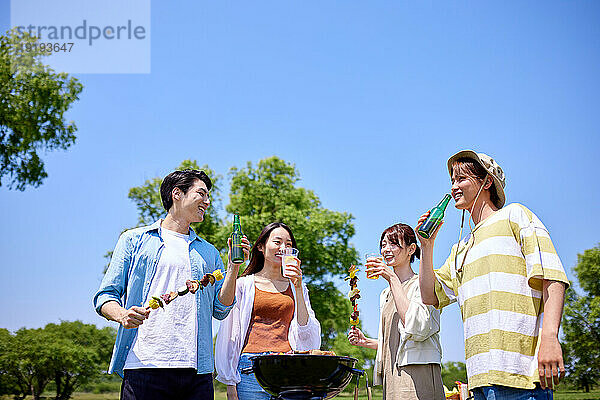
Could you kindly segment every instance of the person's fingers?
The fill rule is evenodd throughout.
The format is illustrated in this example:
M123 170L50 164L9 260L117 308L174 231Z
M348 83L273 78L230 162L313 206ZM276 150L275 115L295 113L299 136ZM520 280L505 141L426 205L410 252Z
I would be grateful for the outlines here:
M127 315L133 318L140 319L144 320L149 313L149 311L142 307L134 306L127 310Z
M546 381L546 388L552 388L553 382L552 370L552 366L551 364L547 364L545 368L546 375L545 373Z
M421 225L429 216L430 215L430 211L428 211L425 213L418 219L417 226Z
M540 381L540 385L542 389L546 389L547 385L546 386L546 381L545 368L543 364L538 364L539 377Z
M137 319L133 317L126 315L125 315L122 320L122 324L126 329L130 329L135 328L143 324L143 319Z
M146 319L145 315L137 313L130 313L132 314L128 314L127 317L130 322L134 323L138 322L140 324Z
M248 258L251 252L251 247L248 245L242 245L242 250L244 254L245 258Z
M245 247L250 248L251 246L251 244L248 239L244 236L241 241L241 243L242 247L247 248Z
M552 370L550 365L545 363L541 365L540 373L540 384L542 388L543 389L547 389L551 388L552 380Z
M140 314L145 316L149 315L149 311L150 312L147 308L137 306L133 306L129 309L131 310L138 314Z
M377 267L385 266L387 265L378 260L376 261L368 261L365 263L365 267Z
M558 385L559 383L560 377L560 373L558 364L553 364L552 371L552 375L553 381L552 379L553 388L554 390L554 385Z

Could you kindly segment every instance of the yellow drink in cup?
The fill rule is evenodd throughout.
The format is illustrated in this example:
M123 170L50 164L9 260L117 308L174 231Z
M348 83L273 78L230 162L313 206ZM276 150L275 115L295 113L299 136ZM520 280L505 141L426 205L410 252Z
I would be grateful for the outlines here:
M379 260L383 262L383 256L379 253L372 252L370 253L366 253L365 256L365 263L371 259L375 259ZM373 276L372 275L367 269L368 269L365 264L366 273L366 277L369 279L374 279L374 280L379 278L379 275Z
M289 271L290 267L295 267L299 264L297 259L299 252L296 248L286 248L282 256L282 275L287 278L290 278Z

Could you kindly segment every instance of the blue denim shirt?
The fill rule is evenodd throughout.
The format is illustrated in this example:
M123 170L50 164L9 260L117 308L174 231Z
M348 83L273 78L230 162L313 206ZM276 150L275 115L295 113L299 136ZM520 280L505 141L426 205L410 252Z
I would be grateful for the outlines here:
M100 311L103 304L109 301L115 301L128 310L131 306L141 306L147 303L149 289L164 246L159 230L161 219L152 225L128 230L121 235L114 250L109 267L94 298L94 305L97 312L102 316ZM233 305L225 306L217 299L224 280L220 280L196 292L197 318L197 374L212 373L214 368L212 324L211 316L221 320L227 316ZM225 273L225 269L217 249L211 244L201 238L190 228L190 241L189 248L192 279L200 279L207 273L220 269ZM127 329L119 326L108 373L116 372L122 377L126 358L136 336L137 329Z

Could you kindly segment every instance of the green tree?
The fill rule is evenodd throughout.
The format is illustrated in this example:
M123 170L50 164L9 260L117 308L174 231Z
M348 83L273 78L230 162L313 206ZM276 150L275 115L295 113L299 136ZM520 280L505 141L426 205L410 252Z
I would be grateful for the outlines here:
M15 362L16 361L9 356L12 348L15 346L14 338L7 329L0 329L0 396L7 395L14 395L15 400L24 398L27 393L28 389L25 385L20 386L18 381L12 373Z
M466 367L465 363L461 362L454 362L450 361L442 364L442 372L441 370L443 384L449 389L451 389L456 386L455 382L458 381L465 383L467 383L467 376Z
M17 30L13 30L0 37L0 186L8 180L8 187L23 191L28 185L38 187L47 176L39 152L60 149L66 149L75 142L76 125L72 122L67 123L64 118L64 114L77 99L84 86L66 73L57 73L40 61L45 54L35 45L38 41L26 33L19 34Z
M73 322L63 322L59 324L48 324L44 329L49 338L55 338L47 344L48 348L53 357L48 360L48 368L56 387L56 400L67 400L77 388L100 376L101 372L107 370L115 337L115 329L108 327L99 330L95 325L85 324L79 321Z
M303 274L310 291L311 302L316 315L321 324L323 347L330 348L333 344L333 339L339 334L345 335L349 325L350 302L334 285L333 278L344 276L349 266L358 261L358 253L349 241L355 233L351 214L329 210L323 207L318 197L313 191L295 186L301 177L295 167L276 156L259 161L255 168L250 161L244 169L231 168L230 173L231 181L230 202L226 207L227 212L240 214L244 231L251 241L257 238L263 227L271 222L280 221L291 227L301 253Z
M46 345L49 341L42 329L28 329L22 328L15 333L9 340L10 345L0 358L1 368L5 373L6 377L13 382L13 393L17 399L21 399L30 394L35 400L39 399L46 386L52 379L50 371L48 367L48 361L52 356Z
M598 384L600 377L600 332L600 282L597 278L600 274L600 244L593 248L585 250L583 254L578 254L578 261L574 269L579 285L585 294L580 295L572 287L567 293L562 323L563 341L563 349L568 380L572 383L588 392L593 386Z
M9 345L3 346L0 361L1 379L9 383L9 391L19 400L29 395L38 400L49 382L54 382L56 387L56 399L64 400L69 398L77 387L100 375L107 367L115 335L112 328L98 329L94 326L77 321L58 324L48 324L44 329L20 329L13 335L7 334L7 331L0 332L0 338Z

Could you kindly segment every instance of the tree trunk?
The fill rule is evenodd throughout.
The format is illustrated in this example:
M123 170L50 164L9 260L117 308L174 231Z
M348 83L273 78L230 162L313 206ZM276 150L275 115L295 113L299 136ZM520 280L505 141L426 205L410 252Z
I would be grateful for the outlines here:
M55 375L56 393L56 399L59 399L62 391L62 382L60 374L57 372Z

